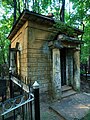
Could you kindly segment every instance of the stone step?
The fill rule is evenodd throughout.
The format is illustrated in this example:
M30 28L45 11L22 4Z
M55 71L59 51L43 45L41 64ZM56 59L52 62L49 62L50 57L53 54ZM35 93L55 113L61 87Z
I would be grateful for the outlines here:
M72 90L72 87L70 86L64 85L64 87L63 85L61 89L63 93L64 92L65 92L69 90Z
M76 91L72 90L67 90L69 91L63 92L61 97L63 98L68 97L72 95L76 94Z

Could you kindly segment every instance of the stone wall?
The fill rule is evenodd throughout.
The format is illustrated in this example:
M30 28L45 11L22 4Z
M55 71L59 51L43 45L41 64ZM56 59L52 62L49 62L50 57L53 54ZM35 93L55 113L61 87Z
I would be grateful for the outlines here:
M40 85L40 92L42 95L43 100L47 99L48 96L51 97L55 95L57 96L54 97L59 98L61 95L61 77L60 58L60 49L62 48L54 48L55 46L51 49L50 48L48 45L48 37L56 31L51 31L50 25L46 25L45 23L37 23L29 21L27 21L17 33L13 38L11 42L11 47L14 48L16 47L16 44L18 41L21 48L20 53L20 74L25 83L32 85L36 80ZM68 49L66 57L66 73L67 85L72 85L73 87L73 83L75 85L74 87L75 89L79 89L79 81L80 83L79 76L80 72L79 71L79 56L78 52L73 53L72 50L70 50ZM64 47L68 47L68 45L70 49L69 43L63 43ZM74 71L73 70L73 55L74 57L74 63L75 61ZM59 60L58 61L59 64L58 67L54 65L56 65L55 61ZM75 48L76 44L74 45L70 44L72 45L70 46ZM61 47L62 43L59 47ZM77 74L78 72L78 76L77 78ZM72 75L73 73L74 72L74 75ZM57 74L58 71L58 76ZM57 95L56 94L57 92Z
M28 22L26 22L22 27L13 38L11 41L11 48L15 48L16 46L16 44L18 41L21 48L19 49L21 49L20 52L20 57L19 55L20 59L20 69L21 73L20 73L22 77L22 78L24 81L26 77L27 79L27 70L28 72L27 65L27 46L28 32Z
M44 94L42 95L48 94L52 94L50 93L51 89L52 73L52 52L48 46L48 36L50 33L49 29L48 31L48 26L44 25L43 26L39 24L38 25L34 23L31 23L30 21L29 26L29 31L28 48L28 77L30 81L31 79L31 84L35 83L33 82L37 80L40 85L40 93Z
M26 84L30 84L32 85L37 80L40 85L40 93L44 95L46 99L46 95L49 94L50 94L51 97L51 91L52 73L52 51L48 46L48 37L52 32L53 31L49 30L50 26L43 24L42 26L39 22L38 24L34 22L27 21L17 33L13 38L11 41L11 48L15 48L16 46L16 44L18 41L21 48L20 55L20 74L23 80ZM43 94L44 93L46 94Z

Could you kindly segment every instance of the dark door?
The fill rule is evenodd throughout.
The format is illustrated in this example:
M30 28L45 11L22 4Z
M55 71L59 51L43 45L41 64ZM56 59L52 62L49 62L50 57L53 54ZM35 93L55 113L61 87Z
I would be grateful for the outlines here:
M61 64L61 83L62 87L64 85L66 85L66 49L64 48L60 50L60 54Z

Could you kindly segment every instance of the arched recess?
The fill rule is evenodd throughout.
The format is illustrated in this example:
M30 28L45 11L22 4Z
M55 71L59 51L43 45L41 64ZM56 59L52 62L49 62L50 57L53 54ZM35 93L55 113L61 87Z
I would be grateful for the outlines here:
M19 42L17 42L15 48L10 48L10 66L12 70L12 74L20 76L21 72L20 73L21 63L21 47Z

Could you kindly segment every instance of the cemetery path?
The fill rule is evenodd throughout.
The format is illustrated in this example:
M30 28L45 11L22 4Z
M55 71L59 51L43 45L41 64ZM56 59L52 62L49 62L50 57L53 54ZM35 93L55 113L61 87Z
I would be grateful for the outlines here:
M79 120L81 119L89 112L90 108L90 94L88 93L80 93L76 94L72 96L65 98L60 101L57 101L50 104L45 103L41 103L41 120Z

